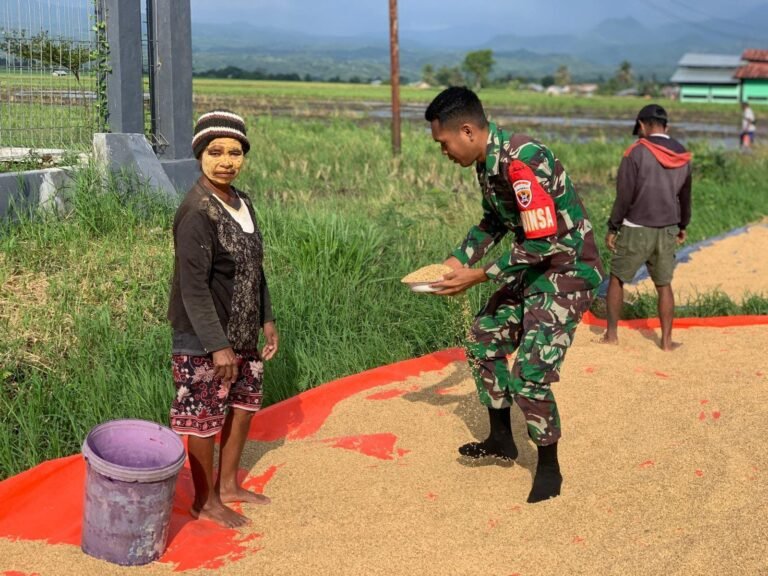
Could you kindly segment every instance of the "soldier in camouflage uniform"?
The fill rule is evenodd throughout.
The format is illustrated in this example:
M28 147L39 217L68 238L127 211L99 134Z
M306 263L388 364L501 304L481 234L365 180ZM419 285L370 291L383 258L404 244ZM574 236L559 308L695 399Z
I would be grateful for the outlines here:
M583 205L560 162L547 147L525 135L511 134L488 122L478 97L468 88L450 87L438 95L426 110L425 117L431 124L433 139L441 145L442 153L463 167L475 165L482 194L483 219L471 228L465 240L444 263L455 270L433 285L440 295L454 295L491 278L501 285L474 319L465 347L481 401L488 409L492 433L485 441L468 443L458 449L462 455L477 458L488 456L515 459L518 453L511 430L510 407L514 400L525 415L529 435L538 448L538 464L528 502L536 502L559 495L562 481L557 456L557 444L561 435L559 414L550 384L559 380L560 369L582 315L590 306L603 273L590 222ZM511 246L499 258L484 267L472 267L509 232L512 238Z

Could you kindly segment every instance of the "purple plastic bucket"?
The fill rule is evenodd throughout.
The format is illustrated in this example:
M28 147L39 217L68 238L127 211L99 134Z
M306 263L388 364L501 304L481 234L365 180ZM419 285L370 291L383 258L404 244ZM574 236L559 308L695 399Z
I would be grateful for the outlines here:
M81 546L83 551L91 556L121 565L142 565L157 559L165 551L177 476L185 461L185 450L181 439L171 429L152 422L133 419L111 421L98 425L91 430L84 441L82 452L87 464Z

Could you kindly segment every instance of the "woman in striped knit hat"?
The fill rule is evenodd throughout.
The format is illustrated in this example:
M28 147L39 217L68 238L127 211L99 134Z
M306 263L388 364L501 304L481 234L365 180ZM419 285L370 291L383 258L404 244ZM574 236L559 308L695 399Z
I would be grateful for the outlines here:
M234 502L268 504L268 497L245 490L236 478L252 415L262 406L263 361L272 359L278 350L278 336L263 268L263 240L257 225L253 206L248 196L232 185L242 168L250 146L243 118L229 111L215 110L201 115L195 126L192 147L203 174L188 192L176 213L173 228L175 258L168 316L173 330L172 363L176 394L170 410L171 427L179 434L188 436L188 450L195 492L191 513L195 517L209 519L228 527L241 526L249 521L226 504ZM214 437L221 432L218 478L214 473ZM265 343L259 351L259 335L263 331Z

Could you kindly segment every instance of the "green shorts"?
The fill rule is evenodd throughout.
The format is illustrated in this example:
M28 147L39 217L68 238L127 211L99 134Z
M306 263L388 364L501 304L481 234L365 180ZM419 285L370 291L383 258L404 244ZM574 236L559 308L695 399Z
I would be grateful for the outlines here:
M623 282L630 283L641 266L646 264L650 276L656 286L665 286L671 284L675 262L675 252L677 245L678 225L661 228L623 226L620 230L616 242L616 248L611 261L611 273Z

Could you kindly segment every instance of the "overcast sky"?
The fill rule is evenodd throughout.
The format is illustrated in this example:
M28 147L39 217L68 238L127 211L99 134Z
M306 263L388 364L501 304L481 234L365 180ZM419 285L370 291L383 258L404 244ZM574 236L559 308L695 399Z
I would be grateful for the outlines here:
M468 35L476 35L481 39L505 32L526 35L585 31L607 18L632 16L651 28L655 22L696 21L714 18L727 19L761 5L768 6L768 0L484 0L474 2L463 0L398 0L400 26L402 30L416 31L463 27ZM366 34L387 35L389 0L208 0L192 0L193 22L249 23L255 26L273 27L323 35L341 36Z

